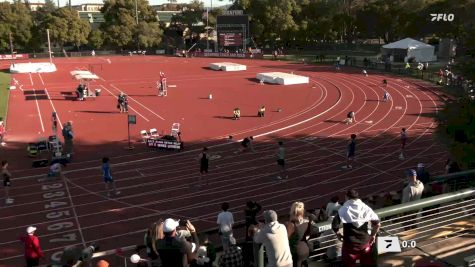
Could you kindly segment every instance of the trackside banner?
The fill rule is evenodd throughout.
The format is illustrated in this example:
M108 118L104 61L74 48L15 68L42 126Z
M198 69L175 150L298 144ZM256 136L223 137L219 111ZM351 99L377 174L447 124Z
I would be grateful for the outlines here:
M29 55L27 54L12 54L14 55L8 54L0 54L0 60L4 60L17 59L25 59L29 58Z
M263 54L259 53L253 53L255 54L247 53L231 53L211 52L195 52L194 51L193 56L198 57L214 57L233 58L259 58L259 59L263 58Z

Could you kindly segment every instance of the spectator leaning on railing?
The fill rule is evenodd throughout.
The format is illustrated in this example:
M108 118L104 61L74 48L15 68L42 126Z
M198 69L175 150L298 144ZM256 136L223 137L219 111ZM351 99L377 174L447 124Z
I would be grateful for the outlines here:
M277 221L277 216L276 212L272 210L268 210L263 213L265 222L265 226L261 224L254 237L254 242L263 244L264 245L268 260L268 267L292 267L292 263L293 263L289 245L289 241L287 235L287 231L285 225L281 224Z

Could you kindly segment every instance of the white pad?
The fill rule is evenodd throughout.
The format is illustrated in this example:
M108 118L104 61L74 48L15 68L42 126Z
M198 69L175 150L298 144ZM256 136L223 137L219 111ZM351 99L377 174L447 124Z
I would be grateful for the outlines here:
M258 73L256 76L257 79L264 82L269 83L285 85L302 84L308 84L309 82L309 77L292 74L280 72L269 72L267 73Z
M211 63L210 62L209 67L214 70L231 71L243 71L247 69L246 65L239 64L235 63L227 62L221 62L217 63Z
M29 62L31 63L17 63L10 65L10 73L45 73L54 72L57 70L55 64L47 62L43 62L33 63Z

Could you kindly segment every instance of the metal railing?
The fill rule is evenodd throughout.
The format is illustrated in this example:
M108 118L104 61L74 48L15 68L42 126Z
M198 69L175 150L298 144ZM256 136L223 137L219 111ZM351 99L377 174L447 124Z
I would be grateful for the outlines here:
M389 235L396 236L403 239L407 239L419 241L426 240L432 231L445 227L453 223L469 217L475 215L475 187L470 189L472 178L475 174L475 170L471 170L451 174L434 177L426 186L436 183L441 183L447 185L446 191L459 190L402 204L395 205L375 210L381 220L382 228L381 235ZM313 233L318 236L308 240L309 245L314 248L309 258L311 260L318 261L322 261L327 249L332 248L339 242L331 229L331 221L316 223L312 222ZM93 261L97 261L103 258L107 258L114 262L113 266L135 266L130 262L129 257L137 252L137 245L133 245L116 249L98 252L94 253L92 257ZM255 257L259 267L264 267L265 252L262 246ZM451 237L465 234L465 229L460 229L451 233ZM204 233L212 235L217 234L217 229L210 229ZM244 224L235 224L236 228L244 227ZM417 227L417 232L407 230ZM466 189L458 190L465 187ZM89 266L85 264L83 266Z
M416 243L420 243L429 239L435 231L475 215L475 189L464 189L459 191L422 199L419 200L375 210L381 220L381 235L387 235L396 236L403 240L410 240ZM314 224L312 224L318 236L309 240L309 244L312 244L318 248L311 254L310 258L316 260L323 260L326 250L340 244L336 237L331 231L331 221ZM450 237L460 236L466 233L466 228L460 228L450 232ZM423 245L427 246L441 241L436 240Z

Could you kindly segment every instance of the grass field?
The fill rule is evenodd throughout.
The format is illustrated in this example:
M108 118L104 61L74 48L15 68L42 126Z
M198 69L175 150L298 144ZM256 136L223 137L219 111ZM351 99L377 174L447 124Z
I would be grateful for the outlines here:
M7 111L9 95L9 91L10 79L11 75L7 73L1 72L0 73L0 118L5 118L5 116Z

